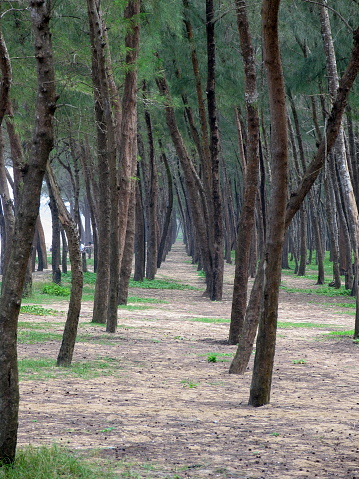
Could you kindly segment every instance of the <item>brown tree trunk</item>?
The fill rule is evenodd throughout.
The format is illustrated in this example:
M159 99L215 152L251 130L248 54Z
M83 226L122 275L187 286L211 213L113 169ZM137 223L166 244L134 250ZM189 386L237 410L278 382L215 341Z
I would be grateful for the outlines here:
M132 269L134 246L135 231L136 223L135 225L136 198L136 194L135 189L137 185L133 185L133 189L131 196L128 213L128 219L126 233L126 238L121 266L119 285L118 304L127 304L128 299L129 285L130 278Z
M247 154L244 182L244 196L238 231L236 253L236 262L229 336L229 344L237 344L243 326L247 304L247 289L249 273L250 249L255 220L255 211L256 199L259 182L259 122L257 102L258 97L256 85L256 74L255 59L249 27L245 0L236 0L238 31L239 29L241 52L245 70L246 93L245 91L248 137Z
M140 186L140 182L138 181L135 186L136 194L135 226L135 238L134 249L135 255L134 278L135 281L143 281L145 274L145 226L143 209L141 189ZM139 166L137 176L139 178Z
M161 238L158 250L157 263L157 267L159 268L165 256L165 251L166 239L169 232L169 229L173 207L173 183L172 176L166 154L162 151L161 157L165 167L166 173L167 183L168 197L168 201L166 209L166 213L162 230Z
M110 104L108 96L108 88L105 67L105 57L104 50L105 44L102 38L102 22L95 0L87 0L88 13L90 30L90 37L92 52L92 77L94 93L96 126L97 134L97 159L98 187L99 193L96 198L99 214L97 218L98 234L98 247L97 249L99 258L97 270L97 274L94 297L94 304L92 322L102 323L105 324L107 319L110 275L110 222L111 208L109 183L110 179L109 168L109 149L112 147L108 145L106 111L110 111Z
M53 145L53 117L56 107L55 81L51 45L51 36L49 31L50 9L49 3L42 0L31 0L29 4L34 38L38 83L38 89L35 116L35 123L31 149L26 171L22 171L22 188L16 215L13 245L9 261L7 272L3 278L3 286L0 302L0 415L1 419L0 430L0 462L12 463L15 457L17 438L19 398L16 342L18 317L21 304L21 298L27 265L29 260L39 208L39 204L42 182L49 155Z
M49 200L49 205L51 213L52 223L52 243L51 247L52 263L52 281L56 284L61 284L61 271L59 266L60 264L61 253L60 248L60 226L59 215L57 206L49 179L47 174L45 174L45 177L48 190Z
M118 271L116 292L111 289L112 293L109 304L106 332L115 332L117 328L118 286L121 264L124 252L128 217L129 206L136 168L137 154L137 101L136 97L137 89L137 61L139 50L139 46L140 30L138 18L140 11L140 0L129 0L124 13L124 18L131 26L127 33L125 40L126 56L126 72L124 86L122 105L122 112L121 129L119 139L120 150L119 167L119 207L118 211L119 227L118 250L119 259L118 264ZM116 258L113 262L118 262Z
M147 236L146 269L146 278L150 280L154 280L157 270L158 241L157 232L158 228L157 223L158 199L158 175L155 154L151 116L149 112L145 107L145 120L147 133L149 154L148 155L149 162L148 171L148 182L147 219ZM146 85L144 82L143 90L146 94Z
M258 407L269 403L275 350L278 306L278 299L281 274L281 260L285 229L285 216L287 200L288 152L287 122L284 81L281 62L278 32L278 16L280 0L262 0L262 19L263 53L267 80L271 122L271 160L272 172L271 195L268 214L266 246L265 247L264 265L263 308L261 312L250 395L249 404Z
M210 210L213 222L209 230L210 236L210 244L212 260L212 276L210 298L214 302L222 299L223 289L224 257L224 245L223 214L221 188L220 167L220 143L217 108L216 93L216 58L214 4L214 0L206 0L206 21L207 43L207 92L208 118L210 137L211 171L211 205Z
M76 338L80 312L81 308L81 301L83 285L83 277L81 256L80 247L80 241L78 228L75 222L70 216L61 197L60 192L50 165L47 165L47 174L56 203L58 208L60 221L66 233L68 240L72 279L71 292L68 311L61 345L57 360L57 366L62 366L67 367L71 365Z

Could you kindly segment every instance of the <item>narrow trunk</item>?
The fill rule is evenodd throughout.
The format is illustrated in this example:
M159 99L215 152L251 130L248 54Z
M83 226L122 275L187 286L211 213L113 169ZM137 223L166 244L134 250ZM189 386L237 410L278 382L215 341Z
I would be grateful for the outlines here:
M258 97L256 85L256 71L254 54L247 15L246 2L242 0L237 0L236 3L238 28L240 37L241 52L245 70L246 91L245 95L248 133L247 158L245 170L243 203L238 230L236 254L236 263L229 337L229 344L237 344L243 326L247 304L247 288L249 272L250 250L252 235L255 223L255 211L256 199L259 182L259 120L257 102Z
M57 366L62 366L67 367L71 365L76 338L80 312L81 308L81 302L83 283L83 277L81 257L79 232L75 222L70 216L61 197L60 192L50 165L47 165L47 172L48 178L58 208L60 221L66 233L68 240L72 279L70 301L61 345L57 360Z
M288 152L287 123L284 81L280 56L280 51L278 33L278 16L280 0L263 0L262 11L263 53L267 79L271 122L271 158L272 174L271 195L269 207L267 229L266 250L264 258L264 265L263 308L261 312L250 395L249 404L258 407L269 403L275 350L278 307L278 299L281 276L281 260L285 229L285 216L287 200Z
M16 214L13 245L9 261L7 272L3 278L3 286L0 302L0 415L1 419L0 434L0 462L14 463L17 439L19 396L16 341L18 316L21 304L21 298L27 265L29 260L39 207L42 182L49 155L53 145L53 117L56 107L55 83L49 23L51 17L49 3L42 0L30 0L29 7L33 30L38 83L38 87L35 116L35 123L31 148L26 171L22 171L22 186Z

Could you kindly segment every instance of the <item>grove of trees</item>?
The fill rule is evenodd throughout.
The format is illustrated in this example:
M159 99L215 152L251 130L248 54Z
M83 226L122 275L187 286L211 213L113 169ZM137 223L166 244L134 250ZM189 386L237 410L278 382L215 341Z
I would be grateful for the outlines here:
M235 274L229 343L238 346L229 373L242 374L246 369L258 328L256 351L249 403L257 407L269 403L275 349L279 288L282 268L288 268L288 255L294 257L297 275L305 275L307 261L318 264L318 284L324 283L324 254L329 251L333 267L332 287L340 289L344 274L345 286L358 298L354 337L359 337L358 253L359 151L358 85L359 51L358 1L321 0L311 1L179 0L173 3L156 0L3 0L0 6L0 194L1 273L3 277L0 303L0 461L14 462L18 422L17 324L22 296L31 292L31 278L36 256L39 271L47 267L46 246L38 212L41 193L48 196L52 218L52 278L57 284L67 269L67 250L71 262L72 288L64 335L56 364L70 367L81 306L83 264L79 244L93 244L94 269L97 273L92 322L105 324L108 333L116 333L118 304L126 304L134 256L134 280L153 279L180 231L192 262L204 271L207 301L222 300L224 262L231 262L235 250ZM247 291L249 277L255 278L249 297Z

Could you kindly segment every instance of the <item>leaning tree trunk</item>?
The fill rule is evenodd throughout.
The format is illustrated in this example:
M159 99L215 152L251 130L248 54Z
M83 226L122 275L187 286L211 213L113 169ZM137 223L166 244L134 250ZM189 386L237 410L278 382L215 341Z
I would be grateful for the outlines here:
M358 250L359 236L359 227L358 222L359 220L358 209L349 172L344 139L344 132L343 127L340 127L334 149L334 153L338 170L338 180L341 186L345 202L354 259L354 281L356 300L356 312L354 338L359 338L359 301L358 286L359 264L359 254ZM326 63L329 91L332 101L334 101L339 84L334 46L331 31L328 9L326 0L322 0L319 8L320 12L320 18L324 49L326 57Z
M35 115L35 122L31 149L26 169L22 173L22 186L16 215L13 245L9 261L7 272L3 278L3 288L0 300L0 415L1 419L0 430L0 462L12 463L15 458L17 438L19 398L17 358L17 325L26 270L30 255L39 208L42 182L50 152L53 146L53 118L56 107L55 81L49 25L51 9L49 3L43 0L30 0L29 7L33 30L37 68L38 88Z
M72 281L71 292L67 316L61 345L57 360L57 366L70 366L72 359L76 338L80 312L81 308L81 301L83 285L83 279L82 264L80 248L80 241L78 229L76 223L70 216L61 197L60 192L50 165L48 165L47 172L56 203L58 207L60 221L66 233L68 240L68 244L71 267Z

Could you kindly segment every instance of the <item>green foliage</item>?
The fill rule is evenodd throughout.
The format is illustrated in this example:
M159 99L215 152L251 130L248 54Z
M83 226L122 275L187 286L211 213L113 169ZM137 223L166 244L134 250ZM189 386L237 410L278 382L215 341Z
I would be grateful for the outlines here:
M53 296L67 297L70 296L70 289L66 287L64 287L55 283L49 283L51 284L46 284L44 285L42 290L43 294L47 294Z
M209 362L217 362L217 355L216 353L212 353L208 355L207 360Z
M38 305L22 305L20 309L20 313L27 314L38 315L42 316L47 315L55 315L59 313L57 310L44 308Z
M54 445L50 447L42 446L37 448L30 446L25 447L18 450L14 466L0 466L0 479L62 479L66 478L77 479L97 479L101 477L103 479L113 479L117 477L106 468L96 466L76 456L71 452L58 446Z

